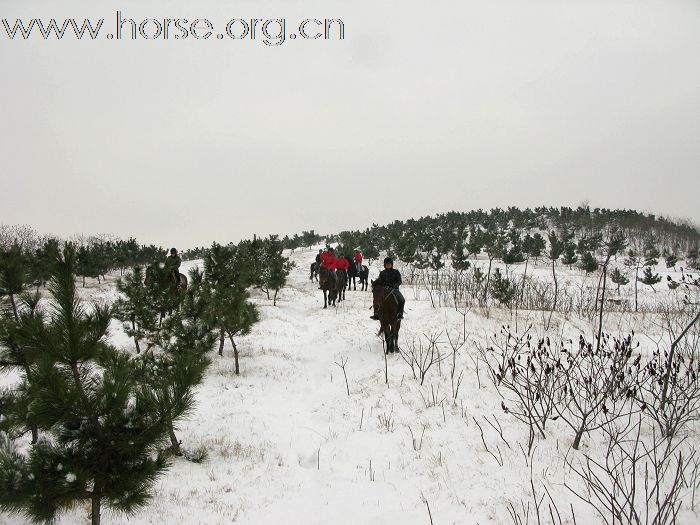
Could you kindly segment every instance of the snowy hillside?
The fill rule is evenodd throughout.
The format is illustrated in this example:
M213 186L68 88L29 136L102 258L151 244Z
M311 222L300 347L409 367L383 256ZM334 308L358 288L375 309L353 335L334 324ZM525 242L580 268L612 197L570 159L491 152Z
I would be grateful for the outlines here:
M253 292L262 316L250 335L239 339L241 375L235 376L231 345L227 342L223 358L215 355L204 382L198 390L196 411L178 427L183 447L189 453L205 448L209 455L201 464L177 457L171 469L156 483L154 501L143 511L131 517L104 512L104 524L178 523L183 524L385 524L420 525L513 523L512 509L519 510L523 523L536 523L533 502L545 497L541 511L544 523L550 522L549 490L564 523L588 524L602 522L592 507L576 497L564 484L583 490L580 480L565 464L564 458L575 464L605 448L605 435L593 432L584 436L580 451L570 450L574 432L560 420L547 422L546 439L536 438L533 451L527 454L527 428L501 408L502 401L478 355L506 325L522 334L530 323L534 339L543 334L544 312L522 311L515 315L505 308L472 308L464 315L449 306L435 307L421 290L403 286L408 305L398 344L405 351L427 348L432 337L446 358L428 370L422 386L405 360L397 354L385 357L375 321L370 320L371 292L348 291L344 302L324 310L322 292L307 276L316 248L289 255L297 264L274 307L262 292ZM616 313L605 317L613 336L635 329L644 356L655 350L659 329L653 316ZM548 335L577 341L580 334L590 338L594 329L590 321L569 315L568 320L556 314ZM684 491L679 523L700 523L700 506L691 487ZM81 292L87 298L113 300L116 296L113 278L105 285L92 284ZM88 508L78 508L58 520L60 524L84 523ZM132 344L115 321L111 339L118 346L130 349ZM695 421L683 430L689 444L700 445ZM0 514L0 523L15 525L25 523L22 516ZM452 359L451 345L466 334L467 340ZM544 279L548 276L546 264L533 270ZM584 280L579 271L570 271L566 278ZM370 279L378 275L377 263L370 270ZM522 506L529 507L529 522Z

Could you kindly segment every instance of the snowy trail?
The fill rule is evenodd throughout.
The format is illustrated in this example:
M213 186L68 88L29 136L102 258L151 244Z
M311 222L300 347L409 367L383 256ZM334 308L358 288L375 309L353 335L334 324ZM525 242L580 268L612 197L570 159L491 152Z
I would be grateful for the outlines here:
M385 361L377 322L370 320L371 292L348 291L344 302L324 310L322 292L308 278L308 267L317 249L292 253L295 266L275 306L260 290L252 293L261 315L249 336L237 338L241 375L235 376L232 346L227 340L223 357L212 354L212 363L196 395L197 405L189 418L181 422L177 434L187 452L205 448L209 456L200 464L176 457L170 470L156 482L153 502L132 517L105 512L104 524L341 524L429 524L428 504L434 524L498 524L510 521L505 505L530 502L530 463L535 487L545 480L564 511L573 502L578 523L599 523L591 508L574 500L563 484L567 476L562 464L571 442L570 430L561 422L550 423L547 439L538 440L533 455L527 459L517 445L525 441L526 429L500 409L501 400L482 369L480 383L474 369L475 341L482 342L513 320L507 310L494 308L487 314L473 310L466 317L470 342L458 356L456 370L465 374L456 402L451 401L450 360L432 368L422 387L399 355L388 356L389 386L385 382ZM448 330L453 336L462 333L463 317L452 308L432 308L429 300L417 301L411 287L404 287L408 316L401 329L400 346L405 349L424 335ZM88 299L115 299L113 279L107 285L92 285L80 293ZM570 336L591 331L584 319L560 320ZM63 515L58 524L84 523L88 508L84 506ZM536 332L542 328L542 312L522 313L521 326L533 321ZM475 419L481 421L489 447L502 458L502 465L486 452ZM112 341L128 349L131 343L115 322ZM26 522L21 516L0 514L0 524L19 525ZM497 418L503 429L503 440L482 418ZM599 438L586 438L581 452L603 446ZM345 358L350 393L348 397L343 372L336 363ZM376 277L379 267L372 267L369 278Z

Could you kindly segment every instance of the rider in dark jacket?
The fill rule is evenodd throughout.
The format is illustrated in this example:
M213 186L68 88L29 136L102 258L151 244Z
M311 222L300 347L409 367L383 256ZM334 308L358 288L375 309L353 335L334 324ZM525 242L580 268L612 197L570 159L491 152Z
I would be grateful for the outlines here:
M401 275L399 271L393 268L393 260L389 257L384 258L384 270L381 271L377 279L373 284L381 285L391 289L398 302L398 319L403 319L404 308L405 304L405 299L399 289L399 287L402 283ZM374 314L369 318L377 320L379 319L378 313L378 308L375 304L374 309Z
M170 251L170 255L166 258L165 267L170 274L174 277L177 288L180 284L180 276L179 269L182 261L181 260L176 249L172 248Z

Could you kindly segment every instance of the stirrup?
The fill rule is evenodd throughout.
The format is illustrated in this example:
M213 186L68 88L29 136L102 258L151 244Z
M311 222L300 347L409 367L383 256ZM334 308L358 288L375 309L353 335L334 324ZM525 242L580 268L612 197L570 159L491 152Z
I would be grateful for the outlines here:
M377 314L372 314L374 315L370 316L370 319L376 320L380 320Z

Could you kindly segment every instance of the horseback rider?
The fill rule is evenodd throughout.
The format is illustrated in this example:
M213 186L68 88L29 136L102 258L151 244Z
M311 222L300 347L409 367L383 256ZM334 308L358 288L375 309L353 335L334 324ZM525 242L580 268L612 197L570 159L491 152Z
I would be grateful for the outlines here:
M342 255L344 254L340 254L340 257L337 259L336 266L337 269L342 271L345 272L347 279L347 272L349 268L349 263L347 259Z
M320 255L321 262L321 266L326 268L331 271L335 270L337 265L337 261L333 247L330 247Z
M317 265L317 268L320 267L321 263L321 257L322 251L323 250L319 249L318 253L315 258L315 261Z
M373 284L380 285L390 289L398 303L398 310L397 319L403 319L404 308L405 304L405 299L399 289L402 282L401 275L398 270L393 268L393 260L389 257L384 258L384 270L381 271L377 279ZM370 318L375 320L379 320L379 310L380 306L374 304L374 313Z
M357 268L358 275L362 270L362 264L363 258L362 253L359 247L354 249L354 259L355 265Z
M180 274L179 269L181 265L181 259L178 254L176 248L171 248L170 253L166 259L165 263L165 267L168 271L170 275L174 276L176 289L180 286Z
M334 272L337 267L338 261L335 256L334 248L330 247L320 255L321 262L320 267L325 268L330 272ZM324 289L320 282L319 289Z

